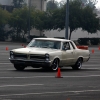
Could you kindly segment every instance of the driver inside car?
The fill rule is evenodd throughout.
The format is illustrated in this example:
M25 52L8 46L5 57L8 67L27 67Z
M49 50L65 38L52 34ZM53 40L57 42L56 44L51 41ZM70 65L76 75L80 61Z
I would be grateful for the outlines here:
M64 42L63 45L63 50L69 50L70 48L69 43L68 42Z

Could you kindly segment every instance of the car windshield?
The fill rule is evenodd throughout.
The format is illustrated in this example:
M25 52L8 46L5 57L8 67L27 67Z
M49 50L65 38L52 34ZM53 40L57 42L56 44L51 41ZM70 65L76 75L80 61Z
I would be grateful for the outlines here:
M30 41L32 42L27 46L32 47L45 48L59 49L60 49L61 45L61 42L59 41L45 40L32 40L34 41Z

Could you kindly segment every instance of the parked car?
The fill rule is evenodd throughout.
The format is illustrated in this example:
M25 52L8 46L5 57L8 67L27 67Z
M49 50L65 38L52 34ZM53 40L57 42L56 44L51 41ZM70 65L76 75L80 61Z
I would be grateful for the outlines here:
M89 50L78 49L74 42L71 40L62 39L52 38L35 38L25 47L27 48L22 48L14 49L10 51L10 57L9 59L14 66L16 70L25 70L23 69L29 66L35 67L36 68L41 67L46 69L49 68L53 70L57 70L59 66L60 67L69 67L69 66L73 68L71 69L77 69L77 70L81 69L82 65L82 63L86 62L88 61L90 57L90 53Z

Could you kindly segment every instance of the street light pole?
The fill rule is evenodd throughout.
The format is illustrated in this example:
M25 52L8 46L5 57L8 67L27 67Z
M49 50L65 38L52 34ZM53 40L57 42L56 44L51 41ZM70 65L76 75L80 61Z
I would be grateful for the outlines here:
M67 0L66 5L66 15L65 28L65 39L68 39L68 35L69 25L69 0Z
M29 0L29 12L28 16L29 16L28 29L28 42L30 42L30 16L31 4L31 0Z

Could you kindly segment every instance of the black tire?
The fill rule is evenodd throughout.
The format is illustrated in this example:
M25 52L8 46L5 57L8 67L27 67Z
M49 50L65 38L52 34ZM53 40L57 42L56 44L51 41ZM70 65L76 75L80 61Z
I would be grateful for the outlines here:
M14 68L19 71L21 71L25 69L25 66L16 64L14 64Z
M75 70L80 70L82 67L82 58L79 58L74 66L71 67Z
M60 60L56 59L53 61L52 68L53 71L57 71L57 70L59 66L59 61Z

